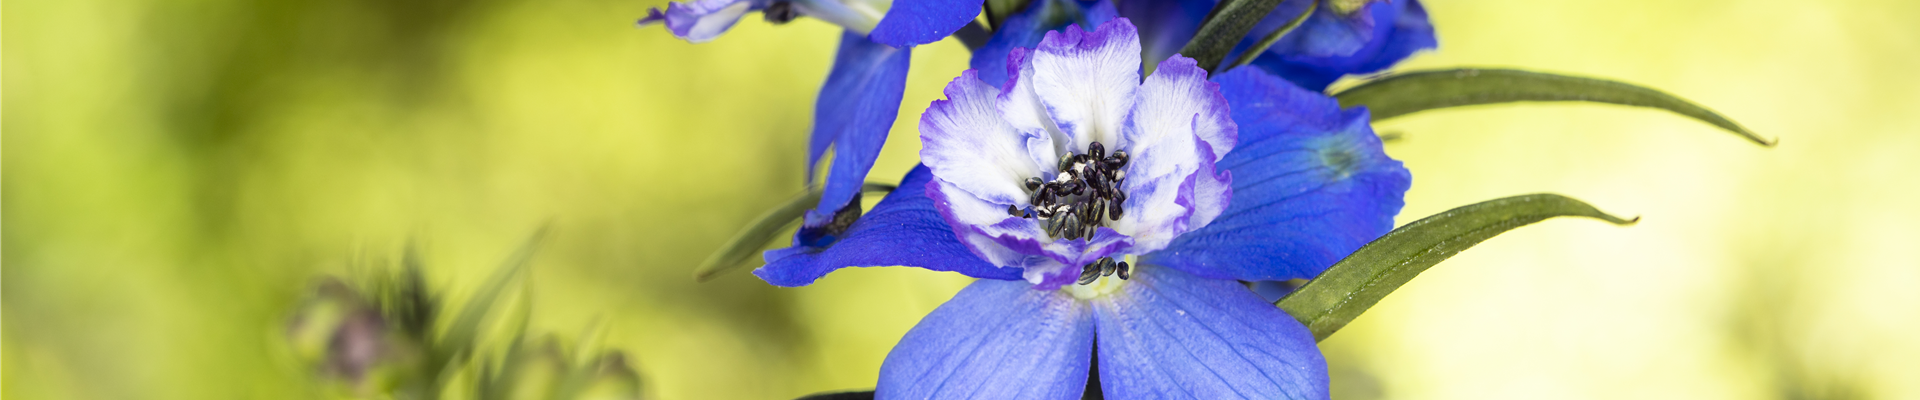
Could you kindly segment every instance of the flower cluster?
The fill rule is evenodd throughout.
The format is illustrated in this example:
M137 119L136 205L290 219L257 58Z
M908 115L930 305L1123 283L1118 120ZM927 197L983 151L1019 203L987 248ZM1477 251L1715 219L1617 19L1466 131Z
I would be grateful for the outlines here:
M756 275L778 286L802 286L843 267L904 266L956 272L980 279L921 321L886 357L875 394L881 398L1077 398L1090 389L1114 398L1327 398L1326 364L1307 329L1244 283L1308 278L1392 228L1411 174L1384 153L1364 108L1346 109L1319 91L1342 75L1372 73L1435 43L1420 2L1411 0L1316 8L1307 1L1285 1L1255 32L1268 32L1298 18L1294 32L1264 48L1252 34L1235 52L1258 52L1251 67L1212 72L1177 52L1214 6L1213 1L1033 0L1000 21L969 64L920 118L921 160L877 206L861 212L856 193L898 105L909 48L953 33L980 13L980 3L963 1L702 0L674 4L641 22L660 22L689 42L709 41L750 10L778 22L809 15L846 27L840 54L821 94L809 162L816 162L828 145L838 148L822 197L789 247L768 251Z

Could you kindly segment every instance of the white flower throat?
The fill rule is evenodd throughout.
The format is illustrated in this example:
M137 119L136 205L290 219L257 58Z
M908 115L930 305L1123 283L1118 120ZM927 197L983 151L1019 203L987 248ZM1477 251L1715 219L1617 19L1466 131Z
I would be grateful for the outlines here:
M1103 144L1097 141L1089 143L1087 152L1083 154L1068 151L1062 154L1055 178L1049 182L1037 177L1028 178L1023 184L1031 199L1026 208L1009 204L1008 213L1016 217L1038 219L1049 236L1056 239L1073 239L1090 238L1109 221L1123 217L1126 194L1119 188L1126 177L1124 169L1128 161L1128 153L1117 150L1108 155ZM1117 274L1122 279L1128 279L1129 265L1123 261L1117 263L1110 257L1103 257L1083 267L1077 284L1086 285L1104 276Z

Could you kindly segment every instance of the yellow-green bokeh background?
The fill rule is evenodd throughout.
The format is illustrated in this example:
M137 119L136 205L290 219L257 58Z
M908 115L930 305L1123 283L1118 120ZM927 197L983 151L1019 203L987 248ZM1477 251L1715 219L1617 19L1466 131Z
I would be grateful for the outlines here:
M776 28L752 17L715 42L695 46L631 24L654 0L17 0L4 7L4 375L0 395L14 399L188 399L311 398L323 393L289 357L276 331L313 279L418 242L435 282L463 297L531 231L552 226L531 278L535 331L576 332L601 317L611 329L608 343L632 354L652 396L665 399L781 399L823 390L871 386L886 351L914 322L968 282L959 275L900 268L846 270L804 289L773 288L743 273L696 285L690 268L750 218L799 190L811 106L839 33L811 19ZM1920 398L1920 68L1920 3L1901 1L1430 0L1442 47L1400 67L1500 66L1615 78L1657 87L1709 105L1782 144L1769 150L1669 113L1598 105L1514 105L1424 113L1377 126L1406 136L1387 146L1416 176L1401 222L1467 203L1533 191L1563 193L1644 221L1628 229L1585 220L1553 220L1500 237L1435 267L1324 344L1341 399ZM917 112L966 64L965 48L952 41L917 48L903 112L872 179L895 180L915 161Z

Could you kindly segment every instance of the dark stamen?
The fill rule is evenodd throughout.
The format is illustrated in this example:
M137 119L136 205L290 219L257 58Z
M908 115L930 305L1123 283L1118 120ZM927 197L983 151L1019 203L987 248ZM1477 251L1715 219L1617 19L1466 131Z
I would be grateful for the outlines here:
M1124 201L1123 199L1115 199L1108 203L1107 216L1109 219L1118 220L1123 217L1123 210L1122 205Z
M1116 262L1110 257L1102 257L1089 264L1083 265L1081 273L1077 280L1077 284L1086 285L1091 283L1104 276L1118 275L1121 279L1125 280L1130 278L1130 269L1128 264L1124 261Z
M1072 240L1093 237L1106 222L1123 218L1126 195L1122 190L1126 177L1124 170L1131 158L1125 151L1108 149L1104 143L1092 142L1087 145L1085 154L1069 151L1059 156L1055 178L1049 181L1039 177L1030 177L1020 182L1030 195L1029 207L1023 210L1020 205L1008 206L1009 215L1026 218L1038 218L1050 237ZM1124 278L1129 275L1122 263L1117 265L1109 257L1100 262L1083 266L1082 284L1087 283L1099 277L1119 273Z

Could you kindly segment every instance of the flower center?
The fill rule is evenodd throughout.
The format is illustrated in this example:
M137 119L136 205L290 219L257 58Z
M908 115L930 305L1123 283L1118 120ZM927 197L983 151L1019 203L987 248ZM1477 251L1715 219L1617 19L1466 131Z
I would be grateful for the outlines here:
M1010 204L1008 211L1013 216L1039 220L1050 237L1057 239L1091 238L1106 222L1123 217L1126 194L1119 189L1125 178L1124 168L1128 161L1128 153L1118 150L1106 155L1104 144L1095 141L1089 144L1087 153L1076 153L1070 150L1062 155L1057 168L1059 172L1050 183L1034 176L1025 180L1025 189L1030 193L1030 204L1025 208ZM1124 261L1116 263L1109 257L1105 257L1084 266L1078 284L1085 285L1100 277L1118 273L1123 280L1128 277L1128 265Z

